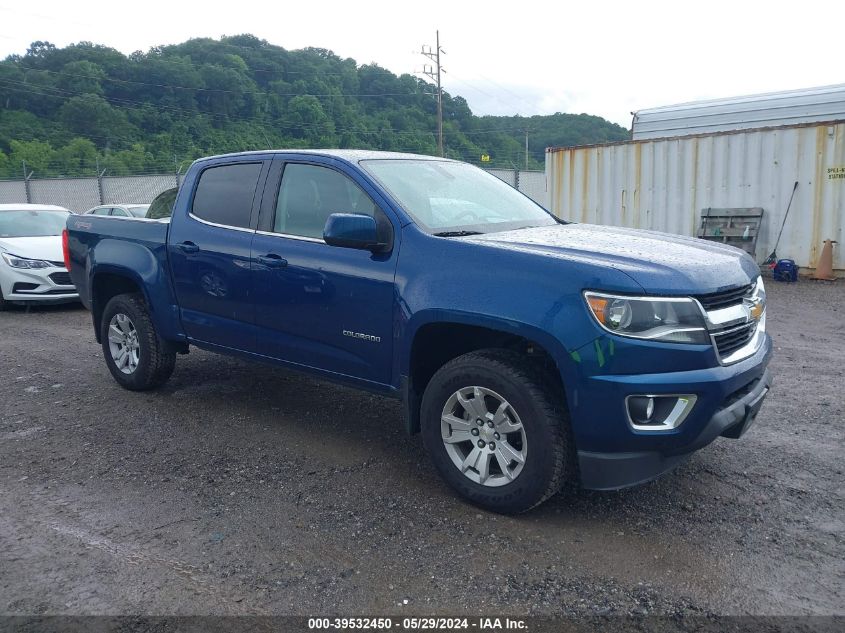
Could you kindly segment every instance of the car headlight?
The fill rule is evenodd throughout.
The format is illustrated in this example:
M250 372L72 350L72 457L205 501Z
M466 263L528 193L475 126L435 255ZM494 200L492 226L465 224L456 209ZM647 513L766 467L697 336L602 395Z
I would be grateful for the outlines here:
M762 276L758 276L755 282L754 290L752 294L752 297L760 300L765 307L767 297L763 280Z
M665 342L696 344L710 344L703 316L697 303L692 298L682 298L634 297L587 291L584 296L590 311L603 329L621 336Z
M21 269L38 269L55 267L55 265L47 261L30 259L18 257L7 253L0 253L4 261L11 267Z

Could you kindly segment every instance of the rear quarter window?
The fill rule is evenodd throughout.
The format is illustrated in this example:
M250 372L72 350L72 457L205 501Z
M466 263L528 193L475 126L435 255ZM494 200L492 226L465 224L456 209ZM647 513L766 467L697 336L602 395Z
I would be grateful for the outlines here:
M246 228L250 227L250 221L253 201L261 169L261 163L226 165L208 168L201 173L193 201L192 210L193 215L205 221L232 227Z

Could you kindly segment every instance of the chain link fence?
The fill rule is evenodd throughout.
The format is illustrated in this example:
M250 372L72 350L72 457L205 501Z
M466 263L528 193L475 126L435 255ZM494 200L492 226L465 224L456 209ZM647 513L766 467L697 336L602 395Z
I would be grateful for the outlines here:
M182 178L181 173L152 175L83 177L73 178L31 178L16 180L0 180L0 203L20 203L24 202L62 206L76 213L81 213L93 207L106 204L133 203L141 204L150 203L155 196L165 190L181 184ZM487 171L524 193L544 207L548 207L548 198L544 172L509 169L488 169Z
M76 213L81 213L93 207L106 204L132 203L145 204L151 202L153 198L163 191L181 184L182 175L177 173L152 175L83 177L71 178L32 178L17 180L0 180L0 203L20 203L24 202L62 206Z

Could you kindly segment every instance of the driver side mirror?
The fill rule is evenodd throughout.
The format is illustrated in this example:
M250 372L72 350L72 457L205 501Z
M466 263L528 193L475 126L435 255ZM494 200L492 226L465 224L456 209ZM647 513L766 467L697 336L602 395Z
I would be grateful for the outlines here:
M347 213L333 213L327 219L323 233L323 239L329 245L377 252L385 249L388 245L379 240L376 220L371 216Z

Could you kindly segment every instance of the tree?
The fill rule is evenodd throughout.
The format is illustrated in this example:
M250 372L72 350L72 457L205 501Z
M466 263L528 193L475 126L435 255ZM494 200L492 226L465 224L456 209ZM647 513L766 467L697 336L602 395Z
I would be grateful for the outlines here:
M332 144L334 137L334 125L323 109L321 104L316 97L310 95L294 96L288 104L288 111L290 123L288 127L294 137L308 140L312 145L325 147Z
M28 169L36 173L47 174L55 156L55 152L50 143L41 141L23 141L11 140L10 145L11 150L10 161L13 166L22 168L22 164L25 160Z
M148 169L148 163L152 163L153 156L145 151L143 144L137 143L127 149L116 152L110 152L105 155L101 166L106 169L107 173L111 175L128 175L142 173Z
M42 165L45 146L19 146L15 155L10 143L39 141L49 146L57 173L89 172L92 153L114 173L129 173L134 170L172 170L174 165L205 154L271 147L345 147L435 153L436 108L425 81L407 74L398 76L376 64L361 65L321 47L289 51L247 33L219 39L199 38L126 55L114 49L85 41L59 48L48 42L34 41L24 55L13 55L0 62L0 149L8 158L7 170L18 173L20 152L32 152L29 162ZM482 153L491 155L491 166L508 167L524 163L524 130L529 128L530 167L542 169L545 147L624 140L628 131L599 117L582 114L518 117L477 117L462 97L444 92L444 128L447 155L478 162Z
M81 175L85 174L90 175L95 173L98 160L98 156L97 149L93 142L87 139L78 137L73 139L66 145L55 151L55 166L61 175Z
M92 94L102 96L104 92L101 83L106 78L106 74L100 66L89 61L72 61L63 66L57 84L60 89L73 94Z
M103 147L120 143L126 126L126 117L123 113L112 108L104 98L91 94L70 98L60 109L59 116L63 124L72 132L95 140L98 146Z
M46 41L35 41L29 47L26 54L28 57L39 58L45 58L57 50L55 45Z

